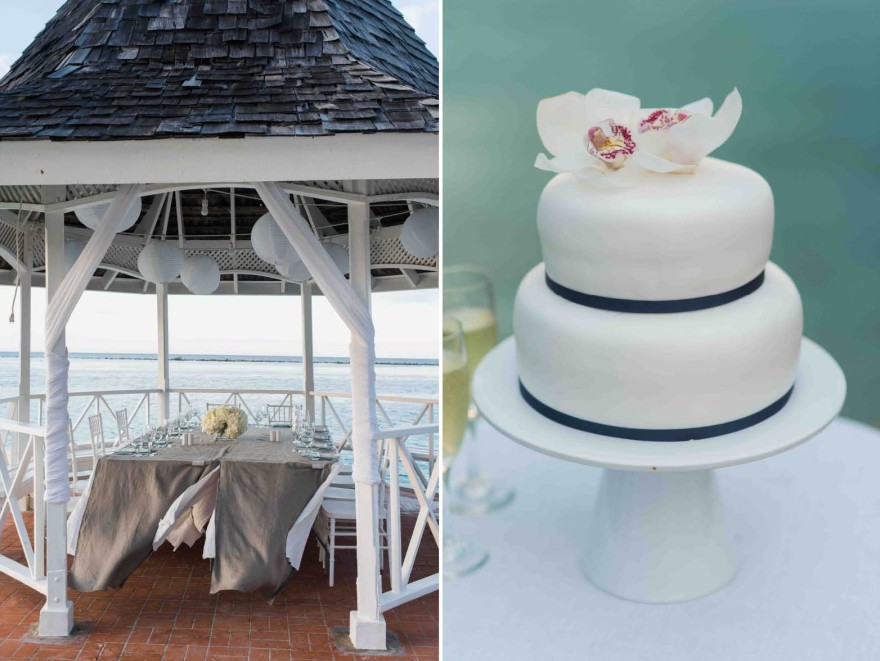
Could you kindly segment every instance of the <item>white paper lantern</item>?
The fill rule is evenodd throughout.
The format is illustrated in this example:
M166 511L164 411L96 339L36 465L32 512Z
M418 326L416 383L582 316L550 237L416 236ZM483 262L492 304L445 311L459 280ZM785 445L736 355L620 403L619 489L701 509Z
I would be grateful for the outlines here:
M221 279L219 266L214 260L207 256L199 255L185 259L181 273L182 283L194 294L205 295L213 293L219 286Z
M292 282L304 282L312 276L303 261L297 259L284 262L277 263L275 267L285 280Z
M97 229L106 212L112 203L106 202L93 206L76 208L74 212L78 220L87 227L93 230ZM127 215L121 218L118 224L116 232L124 232L134 226L140 215L142 208L142 203L139 197L133 205Z
M349 255L347 251L341 246L338 244L329 242L323 244L324 247L328 254L343 274L347 274L350 272Z
M426 207L414 211L407 219L402 226L399 238L405 250L414 257L421 258L430 258L436 256L439 250L439 210L435 207Z
M259 257L270 264L275 264L281 262L287 262L297 258L295 252L284 234L271 214L267 213L260 217L251 230L251 241L253 249Z
M83 251L88 241L81 239L72 239L65 241L64 252L66 271L70 271Z
M176 243L161 241L152 241L142 250L138 258L138 269L142 276L149 282L160 284L168 283L180 275L184 261L184 255Z

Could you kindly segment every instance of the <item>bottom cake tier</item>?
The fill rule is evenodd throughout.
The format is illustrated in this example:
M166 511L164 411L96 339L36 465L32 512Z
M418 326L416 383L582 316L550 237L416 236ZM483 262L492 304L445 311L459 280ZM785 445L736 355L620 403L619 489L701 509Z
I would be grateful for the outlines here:
M794 383L803 328L802 305L794 282L775 264L768 263L763 284L756 291L730 303L698 311L660 314L613 312L574 303L553 293L546 284L543 264L532 269L522 281L517 294L513 318L517 349L517 367L524 395L536 409L563 422L570 419L573 427L580 420L588 425L607 426L629 430L681 430L711 427L723 434L725 424L766 416L783 404ZM694 438L719 434L707 432ZM673 437L655 440L687 440Z

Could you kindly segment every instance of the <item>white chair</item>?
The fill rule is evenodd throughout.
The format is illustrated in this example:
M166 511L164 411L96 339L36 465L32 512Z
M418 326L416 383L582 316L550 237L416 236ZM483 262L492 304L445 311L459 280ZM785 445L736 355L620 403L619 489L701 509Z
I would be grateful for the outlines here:
M127 408L125 408L115 412L115 417L117 428L117 435L116 446L122 446L126 444L130 441L129 434L129 424Z
M268 420L270 426L280 425L284 425L288 426L292 424L292 405L288 404L283 404L279 405L267 405Z
M74 435L74 428L72 419L69 418L69 434L70 446L69 450L70 462L70 492L72 497L77 497L81 496L87 484L90 472L79 471L78 466L77 447ZM92 473L94 470L96 461L96 457L93 457Z
M357 533L355 493L353 488L338 487L334 485L327 488L314 527L320 551L320 559L324 567L328 572L330 588L334 586L336 550L355 550ZM385 480L389 462L384 456L380 463L378 522L380 541L380 570L384 565L382 551L388 549L387 512Z
M98 456L104 457L106 452L103 423L103 419L101 414L96 414L88 417L91 442L95 455L95 463L97 463Z
M101 413L88 417L90 432L90 443L92 455L92 469L82 489L70 502L73 506L73 510L68 518L67 525L67 553L75 556L79 531L84 513L89 497L99 457L105 455L105 448L103 428L103 419ZM74 458L73 463L74 469L73 476L79 477L76 468L76 445L73 439L73 428L71 420L70 427L71 448ZM80 483L77 478L75 484Z

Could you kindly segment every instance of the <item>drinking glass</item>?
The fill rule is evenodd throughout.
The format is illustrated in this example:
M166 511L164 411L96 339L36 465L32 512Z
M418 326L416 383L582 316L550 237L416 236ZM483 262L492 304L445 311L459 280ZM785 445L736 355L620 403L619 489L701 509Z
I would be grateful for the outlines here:
M462 327L467 355L467 375L469 384L480 361L498 341L498 334L492 281L488 273L473 267L461 266L444 269L443 278L443 300L444 314L458 320ZM485 513L506 506L513 499L513 491L492 481L482 470L480 459L480 447L476 440L476 429L479 413L473 401L469 400L467 416L467 434L471 439L464 474L456 479L450 505L455 512L469 514Z
M450 481L449 477L452 464L460 449L468 422L468 408L470 399L466 341L460 322L454 318L446 316L443 321L443 361L442 439L443 503L447 505ZM445 577L455 577L467 574L481 567L488 560L488 551L479 544L456 537L450 530L448 515L444 520L443 541L443 571Z

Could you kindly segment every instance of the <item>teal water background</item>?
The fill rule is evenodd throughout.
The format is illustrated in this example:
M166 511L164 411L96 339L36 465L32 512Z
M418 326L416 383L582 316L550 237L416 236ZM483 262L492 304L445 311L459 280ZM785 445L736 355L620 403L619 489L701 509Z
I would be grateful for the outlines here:
M521 2L444 0L444 264L479 264L495 275L502 337L509 334L513 297L521 277L542 258L534 220L538 196L551 175L533 168L536 153L543 150L535 126L535 107L541 98L600 86L636 95L648 106L676 106L709 95L718 105L735 85L744 97L744 113L735 134L713 155L754 168L772 184L777 208L772 259L791 275L802 294L805 312L805 334L829 350L843 367L849 383L844 415L880 426L880 70L880 4L874 0L741 1L689 0L594 2Z

